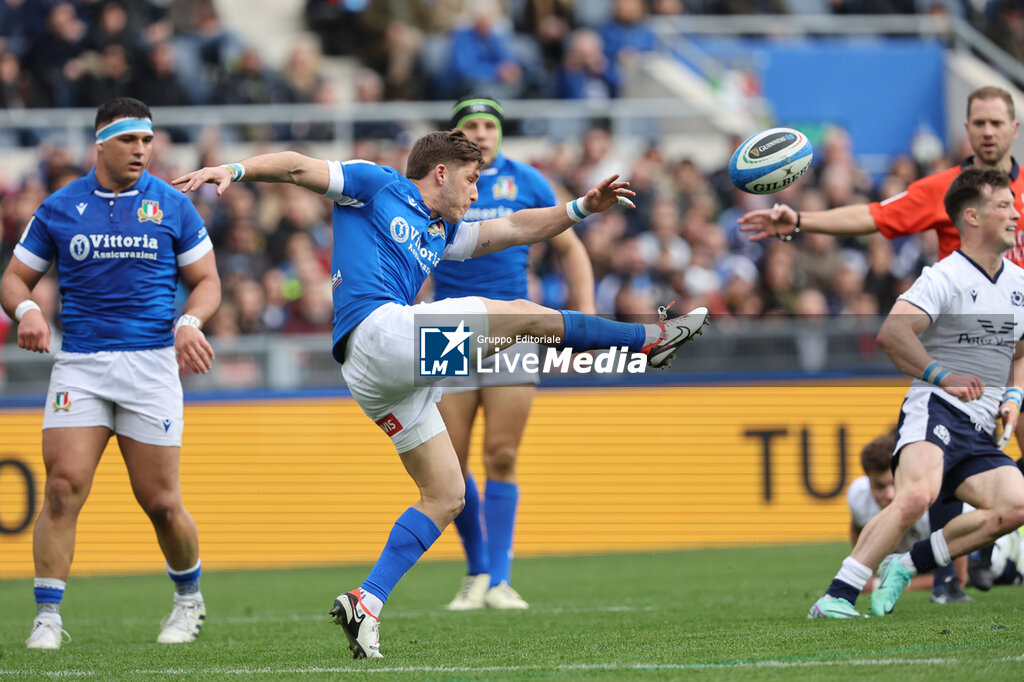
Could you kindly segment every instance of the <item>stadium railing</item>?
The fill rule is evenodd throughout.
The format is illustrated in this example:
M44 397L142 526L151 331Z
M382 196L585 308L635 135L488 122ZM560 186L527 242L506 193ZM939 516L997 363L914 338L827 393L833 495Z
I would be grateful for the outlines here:
M843 315L829 318L718 318L695 343L686 345L668 371L651 372L638 377L596 378L592 375L545 377L545 385L579 385L588 382L676 383L694 381L721 381L740 382L753 378L797 379L807 377L877 376L891 374L895 371L874 340L882 318ZM269 390L273 391L336 390L344 387L339 366L333 361L329 334L301 335L253 335L226 339L210 338L217 355L213 370L207 375L183 375L185 389L192 392ZM0 348L0 397L27 399L45 394L52 358L30 353L9 344Z

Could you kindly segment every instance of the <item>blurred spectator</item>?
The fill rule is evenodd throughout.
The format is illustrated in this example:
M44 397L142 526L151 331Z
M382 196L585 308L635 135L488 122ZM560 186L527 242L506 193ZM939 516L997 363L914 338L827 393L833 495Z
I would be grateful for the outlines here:
M81 87L79 91L78 106L94 108L113 98L131 96L133 92L132 84L133 78L125 46L112 42L104 47L98 61L91 72L81 79Z
M622 86L623 77L621 70L633 60L637 54L654 50L656 42L654 34L646 24L647 14L643 0L615 0L611 20L602 26L600 30L605 56L609 65L609 76L613 89L613 95L618 94Z
M314 101L323 82L319 72L320 53L315 44L309 41L300 39L292 47L282 72L284 83L288 90L288 98L290 102L309 103Z
M45 38L34 42L26 55L25 67L33 78L32 106L55 107L75 107L79 81L84 74L84 66L80 58L86 27L78 18L74 6L69 2L62 2L52 7L47 16Z
M182 84L178 75L176 50L170 42L161 42L152 46L146 58L144 69L139 73L135 89L136 97L154 106L184 106L192 103L191 97ZM174 140L182 141L177 133Z
M370 0L359 16L360 36L357 43L363 63L378 72L385 80L385 90L388 99L417 99L432 94L424 92L423 83L417 82L417 62L425 45L425 36L432 30L435 14L439 21L452 9L444 2L431 2L427 0L408 0L396 3L389 0ZM423 66L429 73L431 68L438 70L441 64L434 64L427 55ZM431 44L440 58L443 46L436 38Z
M523 0L521 11L514 17L516 30L531 36L536 42L539 48L544 67L547 72L553 72L562 61L565 50L566 39L573 26L573 21L575 0Z
M451 47L449 64L445 76L451 89L445 97L457 97L474 92L486 91L491 96L501 100L518 98L523 93L523 71L517 60L508 35L507 18L501 14L497 0L472 0L468 15L469 25L456 28L450 34Z
M31 84L29 74L22 72L19 60L12 52L0 52L0 109L18 109L25 108L29 103Z
M88 31L85 43L87 49L102 52L110 45L117 45L123 48L127 62L134 63L141 36L138 27L129 23L129 16L122 2L112 0L102 4L97 18Z
M990 23L986 32L992 41L1020 62L1024 64L1024 0L990 0L995 9L995 20Z
M578 29L569 35L569 45L555 79L554 97L566 99L603 100L616 96L616 86L609 62L604 54L603 43L599 34L589 29Z

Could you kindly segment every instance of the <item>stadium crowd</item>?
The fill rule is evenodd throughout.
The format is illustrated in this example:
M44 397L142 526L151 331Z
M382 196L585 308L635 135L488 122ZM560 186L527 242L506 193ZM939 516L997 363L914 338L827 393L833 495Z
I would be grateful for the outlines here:
M308 29L319 36L321 45L297 39L281 69L268 66L262 53L223 23L214 0L0 0L0 108L89 107L116 96L134 96L153 106L216 104L332 103L341 95L316 72L322 55L350 55L367 66L364 89L378 88L385 99L450 99L483 87L499 99L526 97L602 99L620 94L624 64L635 54L656 49L658 40L650 25L660 17L695 14L833 13L837 14L928 13L965 17L1015 58L1024 61L1024 0L687 0L409 0L398 3L385 0L306 0L305 19Z
M576 228L594 264L598 310L627 321L648 314L664 301L678 300L679 310L706 304L717 319L742 315L875 313L887 311L897 296L937 254L932 232L889 242L883 235L841 240L821 234L803 234L791 242L752 242L738 230L737 219L747 211L779 200L805 211L841 206L893 195L921 175L952 165L951 157L939 156L922 163L906 156L894 160L884 180L876 186L855 163L849 137L840 129L830 129L818 150L814 170L795 185L770 198L747 194L733 188L724 169L706 173L689 159L667 158L654 146L630 158L616 148L608 131L598 127L588 131L580 144L565 144L529 161L542 170L565 199L581 194L599 178L623 169L638 193L638 210L591 217ZM244 184L218 199L211 188L198 194L196 205L210 230L224 287L224 303L206 328L212 336L226 337L265 332L305 333L329 331L332 317L329 266L331 242L329 202L289 186ZM2 189L2 259L5 264L33 210L49 194L85 172L92 159L72 159L65 147L43 147L40 165L33 173ZM548 306L565 307L566 287L553 259L540 244L531 251L531 298ZM404 169L404 147L367 139L359 141L353 156ZM169 180L189 170L167 164L170 135L159 130L151 173ZM224 157L213 142L200 149L192 168ZM53 301L40 300L52 318L56 306L55 285L45 284Z
M703 169L687 158L670 158L658 147L623 150L599 124L576 139L555 145L528 161L542 170L563 198L573 198L611 172L624 172L639 194L638 210L594 216L577 227L594 264L598 310L628 321L674 299L681 310L706 304L717 319L741 315L883 313L937 252L932 232L891 242L880 235L846 240L808 233L791 242L751 242L736 226L739 215L778 200L805 212L893 196L918 177L949 166L970 152L916 145L917 156L896 157L878 183L856 165L850 138L840 129L827 130L817 144L814 170L798 183L769 199L734 190L724 169ZM0 0L0 107L87 106L116 95L137 96L153 106L195 103L258 103L332 101L331 86L318 70L322 49L310 42L297 42L282 72L266 69L258 53L220 23L213 0L148 0L136 2ZM653 47L647 14L677 14L684 9L680 1L541 2L506 0L503 9L496 0L390 3L371 0L336 2L309 0L306 17L321 30L323 53L356 51L367 64L354 85L359 101L424 96L423 83L432 96L455 96L455 88L486 87L495 97L546 94L530 84L565 84L560 97L594 96L591 76L576 78L563 68L581 42L592 54L578 63L616 65L630 52ZM201 192L196 203L211 232L224 285L224 302L207 332L222 337L269 332L299 333L328 331L331 323L329 203L289 186L246 185L220 199ZM33 210L48 195L85 172L94 160L74 157L66 147L40 139L38 168L24 177L0 179L0 265L5 264ZM352 156L404 169L405 135L391 124L358 127ZM165 180L224 158L213 135L200 135L193 143L198 153L175 168L166 149L178 136L158 127L152 172ZM554 308L566 305L566 288L551 255L537 245L532 252L531 296ZM708 1L697 6L708 13L794 10L784 2ZM449 93L418 71L419 63L447 71L459 65L472 67ZM57 307L55 283L45 282L37 293L52 318ZM877 11L867 3L829 3L833 11ZM615 96L617 76L603 73L604 96ZM489 21L495 40L470 48ZM484 74L485 56L512 55ZM477 50L472 57L448 55L451 44ZM471 29L456 21L462 16L476 19ZM501 35L520 47L499 48ZM519 56L532 50L538 61L532 64ZM339 37L333 30L354 30L358 35ZM406 16L393 15L400 3L409 10ZM9 321L2 320L0 338L6 337Z

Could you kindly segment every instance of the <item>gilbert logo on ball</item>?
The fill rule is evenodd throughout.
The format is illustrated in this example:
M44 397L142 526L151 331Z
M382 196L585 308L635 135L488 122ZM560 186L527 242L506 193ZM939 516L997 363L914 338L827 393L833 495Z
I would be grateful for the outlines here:
M774 193L792 184L804 174L810 166L813 154L812 146L804 134L792 128L773 128L755 134L742 143L732 156L729 166L730 178L735 186L744 191L755 194L769 194Z

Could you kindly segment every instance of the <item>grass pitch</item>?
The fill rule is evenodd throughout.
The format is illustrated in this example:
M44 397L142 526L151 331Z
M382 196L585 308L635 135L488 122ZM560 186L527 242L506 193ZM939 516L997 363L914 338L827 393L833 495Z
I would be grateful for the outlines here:
M30 581L0 581L0 680L64 677L104 680L231 680L377 679L381 680L558 679L647 680L858 680L884 675L898 680L1024 680L1024 590L1005 586L984 594L970 589L976 604L931 605L925 592L906 593L892 616L854 621L809 621L806 610L826 587L848 549L842 544L807 546L516 560L513 582L531 605L529 612L445 612L443 607L456 590L464 567L451 562L418 564L397 588L383 614L381 628L383 660L353 660L341 629L329 623L326 613L336 595L357 585L367 570L354 567L210 573L201 579L209 615L199 640L192 645L156 645L157 624L169 609L171 588L166 576L72 578L62 611L65 625L75 640L57 652L28 651L23 646L34 612ZM857 604L866 612L867 597Z

